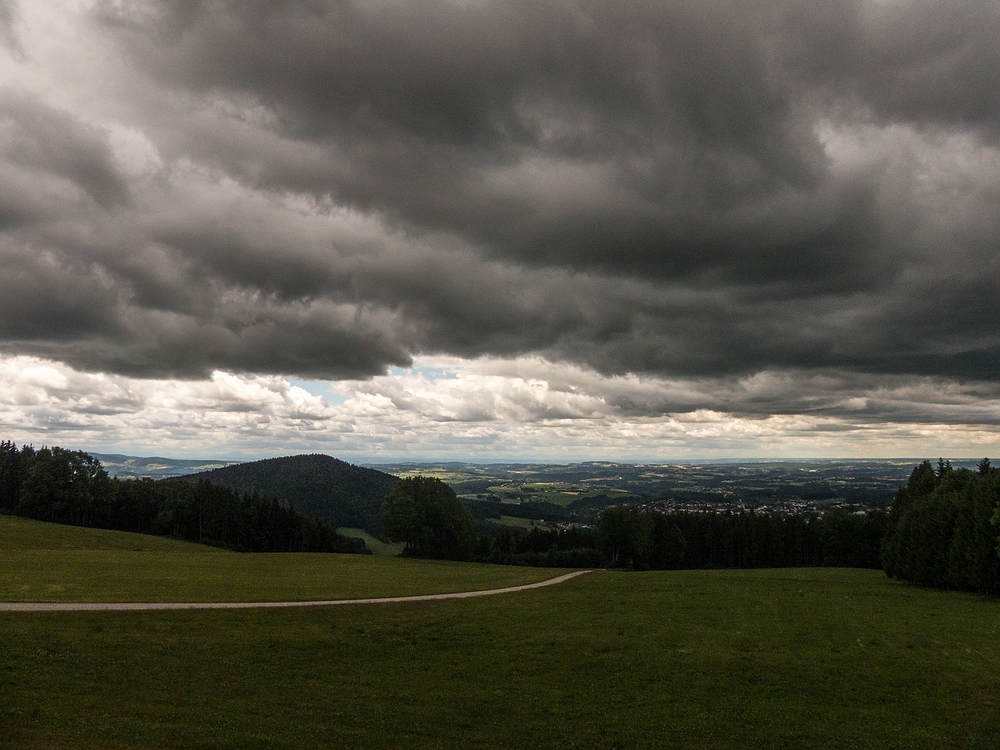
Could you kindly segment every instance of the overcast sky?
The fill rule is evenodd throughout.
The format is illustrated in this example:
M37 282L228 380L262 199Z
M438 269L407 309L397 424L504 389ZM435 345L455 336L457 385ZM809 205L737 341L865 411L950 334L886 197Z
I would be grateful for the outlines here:
M677 460L703 457L1000 456L1000 4L991 0L269 0L0 0L0 439L140 455L252 458L316 450L354 461L408 458Z

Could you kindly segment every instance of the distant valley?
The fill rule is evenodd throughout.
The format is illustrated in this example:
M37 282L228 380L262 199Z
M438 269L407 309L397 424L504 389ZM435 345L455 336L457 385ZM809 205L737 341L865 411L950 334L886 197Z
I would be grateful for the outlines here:
M693 462L689 463L645 463L639 464L592 461L569 464L524 463L482 464L458 462L423 463L407 462L375 465L379 470L399 476L436 476L450 485L466 501L503 503L506 515L517 515L516 506L552 506L549 518L594 515L609 504L624 503L646 506L665 511L752 511L791 513L840 507L853 512L888 506L897 491L921 459L860 460L856 459L814 459L810 460ZM975 467L976 461L952 461L956 467Z
M324 455L290 457L245 463L208 459L177 459L94 453L112 476L163 478L189 476L227 485L242 492L255 492L285 500L305 512L338 524L378 532L378 506L395 477L434 476L448 483L478 517L520 525L525 522L588 523L607 505L625 503L666 511L755 511L781 513L823 511L837 506L852 513L889 505L896 490L904 483L919 459L841 460L723 461L680 463L624 463L593 461L566 464L532 463L403 462L355 466ZM339 486L343 480L355 487L349 509L341 503L330 504L324 486ZM975 467L974 459L952 461L956 467Z
M177 477L229 466L240 462L214 459L179 459L160 457L141 457L128 455L87 452L97 458L110 476L122 478L139 478L146 477L154 479Z

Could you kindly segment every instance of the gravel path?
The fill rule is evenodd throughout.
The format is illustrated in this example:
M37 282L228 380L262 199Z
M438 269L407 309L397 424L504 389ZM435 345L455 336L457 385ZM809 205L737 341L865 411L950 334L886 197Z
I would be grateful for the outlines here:
M540 582L496 589L462 592L407 596L317 601L273 602L177 602L157 603L135 602L0 602L0 612L51 612L74 611L136 611L159 610L278 608L326 606L354 604L383 604L472 598L535 589L560 583L593 571L584 570L573 572Z

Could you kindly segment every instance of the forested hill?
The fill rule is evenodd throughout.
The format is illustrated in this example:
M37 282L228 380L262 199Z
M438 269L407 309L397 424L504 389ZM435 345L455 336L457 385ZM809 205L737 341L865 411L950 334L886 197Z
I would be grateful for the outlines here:
M372 469L362 468L323 454L312 454L269 459L225 467L190 475L184 478L195 480L203 479L248 494L257 494L285 501L299 512L329 522L336 527L361 528L377 536L381 531L381 506L389 492L398 480L395 476Z

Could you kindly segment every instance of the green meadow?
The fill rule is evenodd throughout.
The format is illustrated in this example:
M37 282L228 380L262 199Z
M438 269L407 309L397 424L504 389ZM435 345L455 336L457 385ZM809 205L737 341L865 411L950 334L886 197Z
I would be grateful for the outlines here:
M265 553L249 554L232 552L196 544L143 535L71 527L0 515L0 601L285 601L398 596L495 588L539 581L557 574L549 570L358 555Z
M880 572L843 569L786 569L749 571L595 572L553 587L477 599L320 609L95 613L0 614L0 748L522 748L1000 748L1000 602L966 594L924 590L890 582ZM466 581L492 586L553 571L446 565L387 557L331 558L323 575L310 555L239 565L221 561L249 556L168 546L142 552L167 567L187 556L210 561L237 577L244 566L283 566L281 575L244 580L238 589L249 599L267 599L299 577L310 591L362 591L368 595L437 589ZM74 577L66 554L86 551L114 556L139 555L127 545L88 550L56 545L31 550L32 529L9 532L0 516L0 563L5 599L14 598L7 583L21 554L52 556L54 569ZM221 585L212 563L190 565L174 590L204 599ZM14 575L29 588L53 585L37 561ZM91 567L74 576L87 597L99 598ZM361 583L337 582L337 575L355 575ZM6 546L19 533L21 549ZM148 581L131 584L135 596Z
M394 556L402 554L406 545L402 542L396 543L390 543L384 542L363 529L342 527L337 529L337 533L345 536L363 539L368 549L372 554L382 556Z

